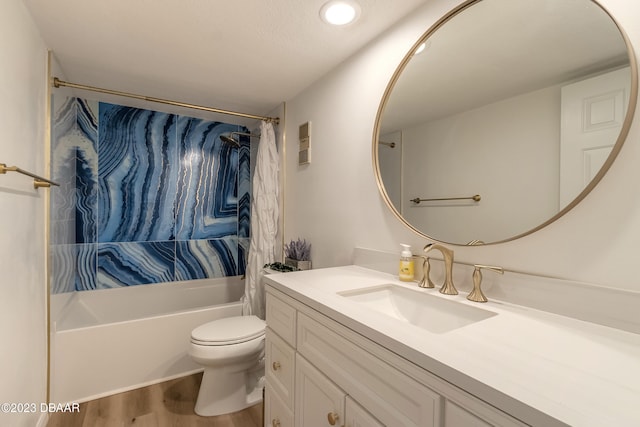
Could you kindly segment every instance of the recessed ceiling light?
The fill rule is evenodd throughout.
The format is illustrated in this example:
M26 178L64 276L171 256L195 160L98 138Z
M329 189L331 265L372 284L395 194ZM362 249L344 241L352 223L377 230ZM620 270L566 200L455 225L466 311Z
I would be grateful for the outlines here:
M323 5L320 11L321 18L326 22L330 24L339 26L349 24L353 22L358 18L360 11L360 7L356 2L348 0L332 0Z

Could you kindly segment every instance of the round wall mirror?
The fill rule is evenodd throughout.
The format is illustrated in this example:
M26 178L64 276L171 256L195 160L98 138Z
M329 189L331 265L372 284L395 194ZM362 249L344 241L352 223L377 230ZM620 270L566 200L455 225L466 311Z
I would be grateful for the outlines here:
M414 46L397 69L384 95L374 129L373 156L379 188L389 207L406 225L425 237L443 242L462 245L504 242L526 235L547 225L575 206L600 180L617 155L629 128L637 97L637 72L632 50L626 37L611 16L596 2L589 0L476 0L466 2L434 25Z

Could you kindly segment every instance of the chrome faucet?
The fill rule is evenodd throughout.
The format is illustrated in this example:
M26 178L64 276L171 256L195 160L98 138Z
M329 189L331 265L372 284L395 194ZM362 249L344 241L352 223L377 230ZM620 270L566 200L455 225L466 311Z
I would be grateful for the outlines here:
M439 244L429 244L424 247L424 252L427 253L432 250L437 249L442 253L445 265L445 280L439 292L448 295L457 295L458 293L453 283L453 261L454 255L453 250L447 248ZM423 283L425 280L431 283L429 276L428 278L429 270L428 257L426 261L427 268L425 272L426 279L423 277Z

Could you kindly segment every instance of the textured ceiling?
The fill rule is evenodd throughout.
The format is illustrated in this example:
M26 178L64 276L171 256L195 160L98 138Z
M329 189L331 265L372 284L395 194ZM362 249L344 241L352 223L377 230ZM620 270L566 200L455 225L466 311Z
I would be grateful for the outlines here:
M45 42L53 52L67 81L255 114L267 114L282 102L290 99L418 6L426 0L358 0L362 9L360 20L346 27L330 27L319 18L319 9L326 0L240 0L232 1L210 0L23 0L31 12Z

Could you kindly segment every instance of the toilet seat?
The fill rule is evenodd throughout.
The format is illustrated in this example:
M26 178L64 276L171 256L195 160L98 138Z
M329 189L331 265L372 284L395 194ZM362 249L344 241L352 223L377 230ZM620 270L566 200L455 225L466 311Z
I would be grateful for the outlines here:
M261 337L265 334L266 323L261 319L256 316L236 316L215 320L202 325L194 329L191 334L191 342L198 345L209 346L220 346L236 344L246 342Z

